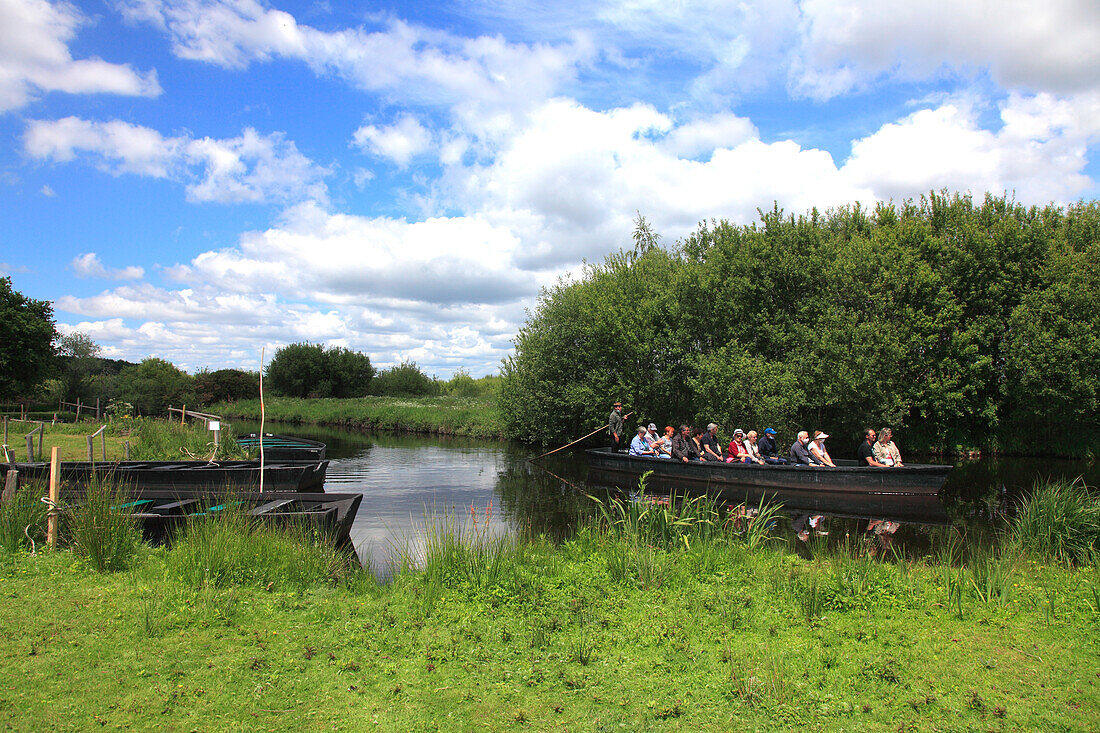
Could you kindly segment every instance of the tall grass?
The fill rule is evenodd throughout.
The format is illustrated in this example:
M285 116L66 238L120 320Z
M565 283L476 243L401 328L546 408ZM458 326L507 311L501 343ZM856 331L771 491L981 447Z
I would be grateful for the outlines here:
M362 430L405 432L492 438L503 438L504 432L494 396L482 397L368 397L352 399L321 398L309 399L274 397L265 400L266 419L273 421L338 426ZM243 400L232 403L222 403L208 408L216 413L241 419L260 420L259 400Z
M1085 564L1091 562L1100 549L1100 501L1092 495L1082 478L1071 481L1051 480L1037 483L1031 494L1020 503L1011 524L1011 536L1022 550L1059 562Z
M141 542L141 532L134 518L122 506L127 503L127 494L115 484L111 477L92 478L86 488L83 497L66 512L67 527L71 537L73 550L79 556L86 558L95 569L101 572L111 572L123 570L130 566Z
M47 507L40 499L46 492L43 482L23 482L14 496L0 504L0 548L10 553L32 548L32 538L38 547L45 541L45 530Z
M169 574L195 588L211 587L218 588L238 585L285 589L303 589L321 583L335 583L352 579L361 572L354 559L341 552L307 529L299 526L277 527L259 523L228 502L218 512L207 512L190 517L184 529L174 540L167 559Z
M214 446L212 433L199 423L183 424L179 422L152 418L138 418L126 422L130 425L131 447L131 459L136 460L227 460L248 458L247 452L237 445L232 427L225 424L221 432L218 446Z

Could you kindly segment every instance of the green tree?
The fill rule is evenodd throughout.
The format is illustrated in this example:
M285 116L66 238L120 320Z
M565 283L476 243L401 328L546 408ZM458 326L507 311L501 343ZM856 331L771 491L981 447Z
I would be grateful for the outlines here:
M61 387L61 396L68 401L92 397L91 377L100 371L100 361L101 347L93 341L91 337L81 332L73 332L60 337L57 346L57 350Z
M386 396L433 396L439 394L439 386L436 381L427 375L413 361L405 361L388 369L382 370L374 380L371 390L371 394Z
M54 356L53 343L57 336L53 314L52 305L47 301L28 298L13 289L11 277L2 277L0 281L0 374L0 398L9 399L28 395L47 374L52 365Z
M200 405L206 405L221 401L231 402L243 399L248 399L257 397L259 393L259 373L237 369L220 369L215 371L201 370L194 375L194 387L197 400Z
M108 395L113 399L131 403L139 414L147 416L165 416L169 405L179 407L186 404L196 404L193 378L167 361L156 357L149 357L136 365L123 368L113 381L113 394Z
M288 345L279 349L265 370L266 384L274 393L291 397L326 397L331 395L332 385L328 370L325 350L322 345L303 342Z
M341 347L333 347L326 352L327 368L333 397L348 398L362 397L368 394L375 371L367 355Z

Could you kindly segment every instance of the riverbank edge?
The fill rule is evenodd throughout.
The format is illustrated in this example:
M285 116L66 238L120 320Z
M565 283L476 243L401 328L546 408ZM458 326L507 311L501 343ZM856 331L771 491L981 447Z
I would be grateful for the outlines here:
M428 397L368 397L352 399L323 398L313 399L274 397L263 400L266 420L295 424L305 424L359 430L477 438L501 441L506 433L494 398ZM260 422L261 402L257 399L215 404L205 409L226 419L239 419Z

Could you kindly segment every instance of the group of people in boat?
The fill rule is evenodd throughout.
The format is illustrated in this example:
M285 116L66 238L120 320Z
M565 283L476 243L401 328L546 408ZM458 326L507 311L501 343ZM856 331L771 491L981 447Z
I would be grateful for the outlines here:
M767 427L760 436L755 430L744 431L736 427L729 443L724 448L717 437L718 425L712 422L704 429L681 424L678 429L668 426L659 434L656 424L640 422L635 437L629 442L629 454L689 462L695 461L752 464L802 465L832 467L836 466L825 445L828 434L819 430L810 435L809 431L799 431L785 456L776 441L777 431ZM892 429L885 427L878 431L870 427L864 431L864 438L857 451L860 465L876 467L903 467L900 451L892 440ZM624 421L621 402L615 402L609 418L608 429L613 449L620 450L625 440L623 433Z

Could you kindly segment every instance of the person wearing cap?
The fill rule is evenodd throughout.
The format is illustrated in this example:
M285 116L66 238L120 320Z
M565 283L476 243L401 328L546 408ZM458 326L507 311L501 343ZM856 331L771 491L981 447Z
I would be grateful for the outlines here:
M703 449L702 457L708 461L716 461L720 462L723 460L719 443L716 437L718 426L712 422L708 426L700 441Z
M748 456L748 452L744 444L745 438L743 430L739 428L735 428L733 437L727 448L725 461L728 463L752 463L751 459Z
M780 457L778 447L775 440L776 431L771 428L766 428L763 435L758 442L758 448L760 455L767 464L786 464L786 459Z
M631 442L629 452L631 456L644 456L655 457L656 452L646 439L646 434L647 430L645 424L639 424L637 428L637 434Z
M789 457L789 463L796 465L805 465L816 466L821 464L813 456L807 448L810 441L809 435L807 431L799 431L796 437L796 441L791 445Z
M824 445L824 440L830 436L820 430L815 432L814 439L807 447L811 455L822 465L832 467L836 467Z
M613 405L609 418L608 425L608 432L612 449L616 451L620 450L620 445L624 422L622 414L622 402L616 401Z
M884 427L880 430L878 439L873 446L873 453L876 459L881 463L887 466L894 467L901 467L904 465L901 459L900 452L892 440L892 430L888 427Z

